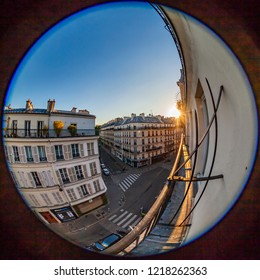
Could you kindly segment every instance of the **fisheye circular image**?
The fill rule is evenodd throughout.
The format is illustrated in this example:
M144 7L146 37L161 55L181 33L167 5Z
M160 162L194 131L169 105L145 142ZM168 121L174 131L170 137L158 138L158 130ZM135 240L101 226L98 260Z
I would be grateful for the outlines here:
M237 58L221 39L205 25L188 15L175 9L157 4L144 2L115 2L96 6L80 11L61 21L44 33L26 53L15 71L6 94L3 115L3 141L7 165L18 192L32 212L51 230L63 238L85 250L106 255L135 257L165 253L187 244L204 234L220 221L232 207L243 191L253 167L257 145L258 126L255 101L249 81Z

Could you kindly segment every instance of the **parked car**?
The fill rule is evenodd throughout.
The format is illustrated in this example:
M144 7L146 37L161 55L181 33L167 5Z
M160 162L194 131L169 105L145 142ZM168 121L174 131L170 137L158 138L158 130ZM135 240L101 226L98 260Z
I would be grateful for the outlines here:
M104 168L103 171L104 175L108 176L110 173L108 169L106 168Z
M106 168L105 164L101 163L100 165L102 169Z
M94 247L96 249L99 251L102 251L109 247L121 239L122 237L121 235L113 233L106 237L102 240L95 242Z

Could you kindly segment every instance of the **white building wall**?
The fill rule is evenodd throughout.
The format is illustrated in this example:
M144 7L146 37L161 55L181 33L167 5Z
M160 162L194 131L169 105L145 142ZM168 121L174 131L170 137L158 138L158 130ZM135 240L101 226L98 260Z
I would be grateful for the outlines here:
M218 123L218 142L216 159L212 175L216 175L223 174L224 178L212 181L210 181L202 198L193 213L192 222L188 237L188 240L194 239L215 224L230 208L241 192L246 182L253 164L254 156L256 150L257 136L257 120L255 104L249 83L246 76L237 60L217 36L208 30L198 22L194 20L190 20L187 16L168 8L163 8L173 25L175 29L182 48L185 63L187 83L187 115L192 114L193 118L190 123L187 132L192 133L189 143L191 152L195 146L194 132L195 134L194 111L198 110L195 97L199 79L205 95L208 108L209 120L214 113L208 87L205 78L207 78L211 86L215 102L217 101L218 96L221 84L224 86L224 92L221 99L219 109L217 113ZM215 134L213 125L210 131L207 163L204 176L208 175L213 155ZM205 184L201 183L195 201L198 199L204 185ZM196 172L202 172L202 170L197 169Z
M47 125L48 127L48 115L42 114L21 114L17 113L15 114L11 114L5 113L3 116L3 127L11 129L13 120L17 120L17 129L21 130L25 129L25 121L31 121L31 130L36 130L38 121L42 121L43 123L43 125Z
M63 122L64 124L64 129L66 130L69 125L72 124L76 123L77 125L77 129L94 129L95 127L95 117L89 117L89 119L87 114L86 117L75 116L69 115L58 115L54 114L50 116L50 129L54 129L53 125L54 121L58 121L59 120Z
M53 207L59 205L69 204L74 205L92 199L106 192L107 189L101 175L101 171L98 152L97 136L91 137L79 137L45 139L6 138L5 143L5 148L13 176L21 193L31 207ZM63 184L60 180L57 174L61 168L65 168L68 172L72 170L70 176L71 182L67 184ZM71 144L78 144L80 156L76 158L72 157L71 151L69 156L65 154L71 146ZM33 156L33 162L28 162L25 153L25 146L29 146L36 152ZM55 155L54 145L61 145L65 159L58 160ZM39 146L45 147L46 155L46 161L40 162L37 147ZM85 178L79 181L76 177L75 166L81 166ZM86 184L89 190L89 194L83 198L80 194L79 186ZM32 176L32 172L36 172L42 186L36 186ZM16 146L19 153L19 162L14 161L13 146ZM73 190L77 199L72 199L67 193L68 188ZM94 162L97 171L92 175L90 166ZM100 189L95 189L96 181L99 182ZM59 200L59 193L61 198ZM60 191L62 188L63 192Z

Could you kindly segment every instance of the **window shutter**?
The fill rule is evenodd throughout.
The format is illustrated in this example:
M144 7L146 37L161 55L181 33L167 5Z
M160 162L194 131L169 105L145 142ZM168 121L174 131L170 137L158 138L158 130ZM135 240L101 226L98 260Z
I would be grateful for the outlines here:
M68 168L69 177L71 182L75 182L76 180L76 175L74 167L70 167L72 168Z
M71 145L64 145L63 147L65 160L68 160L72 159Z
M56 161L56 157L55 153L54 148L53 146L46 146L45 149L46 147L46 151L47 161L50 162L54 162Z
M63 183L59 170L56 170L56 175L58 180L58 184L61 185L63 185Z
M85 156L84 151L84 145L83 144L79 144L80 156L80 157L84 157Z
M83 173L85 178L88 178L87 170L87 166L84 164L82 165Z
M14 155L13 150L11 146L7 146L7 149L9 157L10 163L14 163Z
M38 151L36 146L32 146L32 152L33 158L35 163L39 163L40 160L39 159Z
M18 147L19 152L20 162L24 163L28 162L27 161L25 154L25 148L23 147Z
M17 171L17 180L20 187L25 187L24 182L22 178L21 173L20 171Z
M44 173L46 177L47 183L48 181L49 186L54 186L55 184L52 174L52 173L49 169L48 171L44 171Z
M46 181L41 172L37 172L38 177L42 185L42 187L46 187L48 182Z
M27 173L29 180L31 184L31 186L35 188L36 186L35 182L31 173Z
M21 180L20 181L22 182L22 186L26 188L30 188L31 187L29 183L28 184L28 180L27 180L24 172L22 171L18 171L19 176ZM29 174L28 172L27 174ZM33 182L34 184L34 181Z

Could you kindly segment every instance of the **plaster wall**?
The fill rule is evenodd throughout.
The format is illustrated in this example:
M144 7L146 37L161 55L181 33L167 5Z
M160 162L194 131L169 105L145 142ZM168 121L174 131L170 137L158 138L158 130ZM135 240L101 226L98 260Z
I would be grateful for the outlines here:
M189 149L190 153L195 147L195 130L194 113L199 111L195 98L199 81L206 99L209 121L214 113L209 88L206 82L207 77L216 103L219 95L221 84L224 88L217 114L218 128L217 151L212 175L223 174L224 178L210 181L202 197L193 213L190 231L186 240L191 240L197 237L210 228L221 219L234 203L241 193L250 175L257 145L257 116L255 102L248 79L236 57L218 36L201 23L180 12L167 8L163 8L175 30L183 53L186 76L186 114L189 119L187 130ZM208 176L213 157L216 136L214 122L210 130L206 167L203 175ZM200 182L198 192L195 198L196 202L205 184ZM203 173L200 163L196 169L196 173ZM199 131L203 128L199 122ZM200 148L199 153L204 152Z

